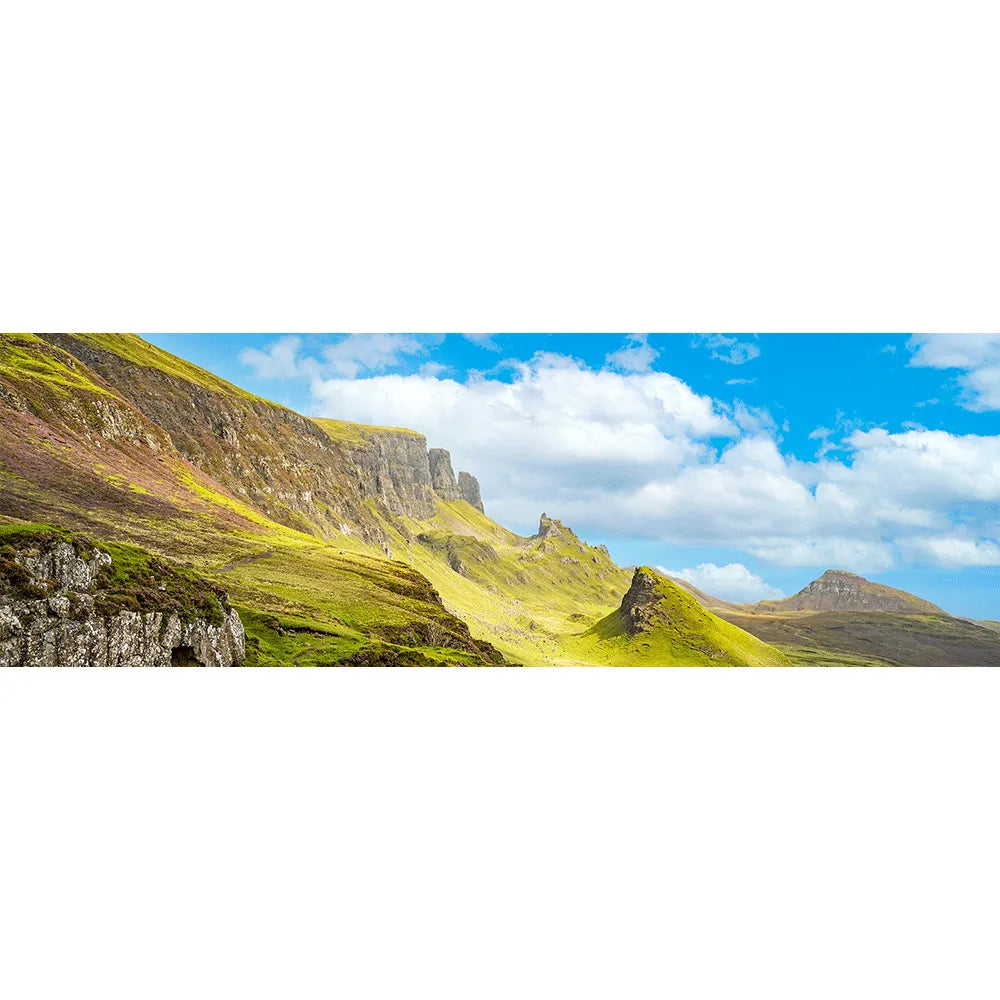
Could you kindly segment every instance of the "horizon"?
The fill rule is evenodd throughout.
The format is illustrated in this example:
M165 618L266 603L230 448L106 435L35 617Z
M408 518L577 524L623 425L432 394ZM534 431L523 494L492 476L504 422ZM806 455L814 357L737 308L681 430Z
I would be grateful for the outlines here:
M1000 338L987 335L829 334L139 334L146 340L247 390L304 414L413 429L452 453L453 464L479 478L488 515L519 534L532 535L543 510L593 545L605 544L619 566L651 565L720 598L746 603L792 595L827 570L839 568L914 594L958 615L987 620L1000 617L994 598L1000 554L997 502L1000 492Z

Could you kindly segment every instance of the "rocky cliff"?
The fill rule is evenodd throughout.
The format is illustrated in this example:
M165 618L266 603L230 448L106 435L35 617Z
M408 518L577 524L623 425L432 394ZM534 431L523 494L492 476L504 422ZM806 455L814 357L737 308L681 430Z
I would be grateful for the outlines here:
M308 418L250 394L193 366L178 367L176 359L131 335L44 334L44 339L72 363L76 358L114 390L105 408L116 409L116 423L135 438L148 437L152 447L171 447L194 466L276 522L325 537L345 526L369 543L385 548L387 541L384 530L365 502L375 501L387 514L421 519L433 516L437 499L452 500L467 499L482 511L478 482L467 474L464 489L456 480L447 450L435 448L428 452L426 437L412 430L363 425L345 421Z
M68 541L50 533L13 533L0 549L0 665L61 667L234 666L245 658L245 637L242 622L224 592L202 581L191 579L133 550L120 550L124 566L117 567L110 553L79 540Z
M481 492L480 485L476 477L464 471L458 472L458 488L461 498L482 513L485 513Z
M429 468L435 493L442 499L449 501L458 500L461 496L452 466L449 452L442 448L433 448L428 451Z

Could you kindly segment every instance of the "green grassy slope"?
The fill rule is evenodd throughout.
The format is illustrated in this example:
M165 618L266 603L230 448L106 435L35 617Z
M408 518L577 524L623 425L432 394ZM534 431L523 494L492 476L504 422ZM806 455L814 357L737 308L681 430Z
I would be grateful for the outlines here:
M449 662L485 665L499 659L487 644L473 640L466 625L448 612L426 579L405 565L373 556L357 539L341 539L338 545L271 520L179 455L168 436L77 359L38 338L0 336L0 522L11 525L42 521L87 534L100 544L117 542L141 546L175 566L191 569L228 589L249 633L249 664L328 664L351 658L380 662Z

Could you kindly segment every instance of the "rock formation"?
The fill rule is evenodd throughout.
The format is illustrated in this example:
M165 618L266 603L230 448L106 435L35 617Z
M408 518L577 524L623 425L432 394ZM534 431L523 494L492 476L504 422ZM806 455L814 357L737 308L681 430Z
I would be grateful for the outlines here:
M460 493L451 463L450 454L445 448L431 448L428 452L429 471L435 493L442 499L448 501L460 499Z
M464 471L458 472L458 489L461 498L482 513L485 513L484 507L481 495L480 485L476 477Z
M538 532L533 538L542 539L550 537L558 537L564 533L565 527L560 520L550 518L543 512L540 517Z
M0 553L0 666L91 667L200 666L235 666L245 657L245 636L241 620L224 595L202 581L189 581L164 568L163 581L150 592L127 593L108 585L113 559L108 553L84 544L42 538L4 546ZM180 586L194 589L191 606L208 608L204 617L188 615L177 609ZM149 607L159 594L163 610Z
M620 608L621 619L626 634L633 635L645 631L649 628L653 618L659 618L657 605L661 603L663 595L659 580L654 574L642 567L636 567L630 587L624 596Z

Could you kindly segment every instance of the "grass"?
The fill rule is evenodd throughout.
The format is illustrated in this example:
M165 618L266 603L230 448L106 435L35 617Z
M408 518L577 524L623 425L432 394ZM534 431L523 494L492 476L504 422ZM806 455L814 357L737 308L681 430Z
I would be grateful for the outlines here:
M133 364L158 371L172 378L192 383L212 392L248 399L256 399L252 394L198 367L152 345L136 335L128 333L80 333L68 335L84 343L112 353Z
M323 430L331 439L349 447L366 445L380 436L391 434L424 439L424 434L405 428L369 425L347 421L324 418L312 418L313 422Z
M905 614L882 612L829 612L787 611L780 614L738 612L720 611L727 620L767 642L786 650L793 662L811 665L958 666L1000 666L1000 635L988 628L940 614Z

